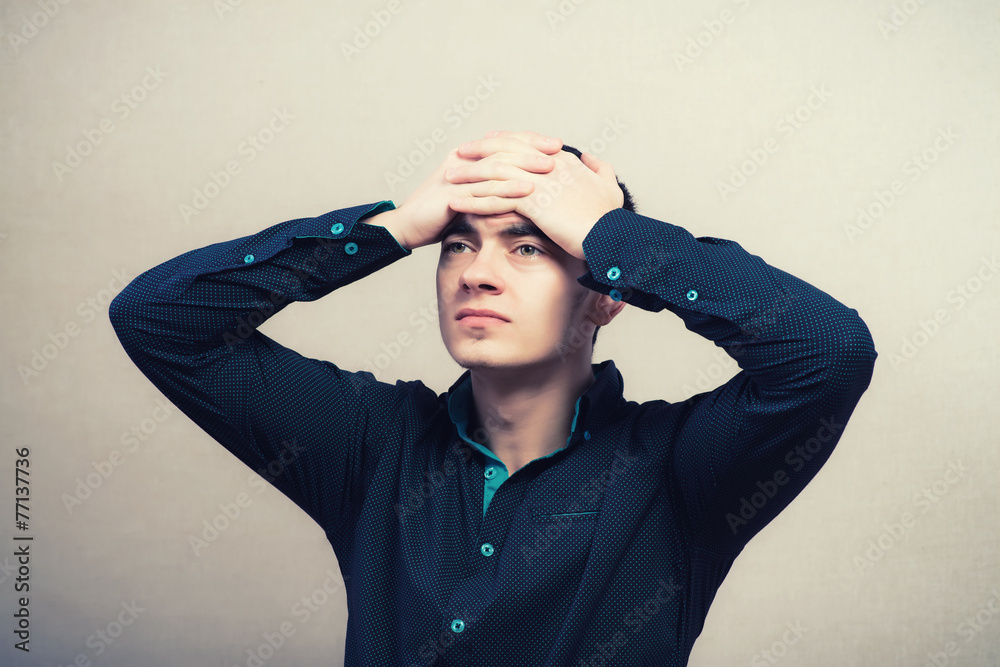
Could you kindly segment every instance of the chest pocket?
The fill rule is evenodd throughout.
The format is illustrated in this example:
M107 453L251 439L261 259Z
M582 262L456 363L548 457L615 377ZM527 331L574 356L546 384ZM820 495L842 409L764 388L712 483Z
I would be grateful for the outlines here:
M528 503L526 507L528 520L524 525L518 550L529 570L531 579L540 591L573 588L578 585L590 553L600 508L599 501L581 503L579 499L573 500L546 499Z
M537 501L530 506L530 514L533 523L564 522L574 523L582 521L590 521L596 519L599 514L599 501L585 503L577 499L559 499L553 500Z

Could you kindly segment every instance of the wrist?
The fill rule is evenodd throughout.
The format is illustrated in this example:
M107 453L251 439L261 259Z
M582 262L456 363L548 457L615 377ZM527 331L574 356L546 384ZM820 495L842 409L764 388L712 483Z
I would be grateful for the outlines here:
M394 238L399 245L408 251L413 249L406 239L402 231L403 226L399 218L399 209L393 209L385 211L361 221L362 223L380 226L386 229Z

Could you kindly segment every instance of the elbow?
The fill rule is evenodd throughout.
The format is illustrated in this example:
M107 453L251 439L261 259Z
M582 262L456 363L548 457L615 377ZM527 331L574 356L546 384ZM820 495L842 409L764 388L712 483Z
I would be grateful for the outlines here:
M120 333L123 329L127 327L134 312L134 308L132 304L132 296L128 286L127 286L113 298L109 305L108 312L108 317L115 331Z
M108 318L113 328L120 339L129 332L135 330L142 316L144 305L141 289L137 289L137 278L123 289L113 298L108 307Z
M873 376L875 362L878 356L870 330L855 309L848 309L838 326L833 329L833 334L836 338L831 348L826 365L829 377L833 384L843 387L850 387L851 393L864 391L869 385Z

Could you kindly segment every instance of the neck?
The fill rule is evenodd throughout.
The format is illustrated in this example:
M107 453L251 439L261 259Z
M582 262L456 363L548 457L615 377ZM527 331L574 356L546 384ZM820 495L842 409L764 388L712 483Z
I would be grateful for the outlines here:
M471 374L472 390L478 427L473 433L473 438L482 443L503 461L511 475L518 469L532 460L551 453L565 446L571 427L576 401L595 380L589 361L578 363L566 363L514 369L474 369Z

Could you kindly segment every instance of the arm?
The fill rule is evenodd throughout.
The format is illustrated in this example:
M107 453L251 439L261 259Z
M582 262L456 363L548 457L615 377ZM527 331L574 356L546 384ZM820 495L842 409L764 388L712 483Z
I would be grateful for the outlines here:
M802 490L829 457L863 392L868 388L877 355L868 328L858 314L810 284L769 265L734 242L712 237L695 238L681 227L618 209L602 217L583 242L590 270L578 282L604 294L617 289L628 303L652 312L667 310L681 317L687 328L720 346L737 361L742 371L719 388L690 398L680 406L679 424L667 467L668 480L678 492L695 544L719 554L734 555Z
M382 441L377 435L403 398L402 388L377 382L369 373L349 373L328 362L305 358L255 330L293 301L314 301L409 254L384 227L357 223L360 218L394 208L389 201L281 223L251 236L191 251L142 273L115 298L110 307L110 319L127 354L156 387L222 445L292 499L326 529L341 527L363 498L364 476L374 469Z

